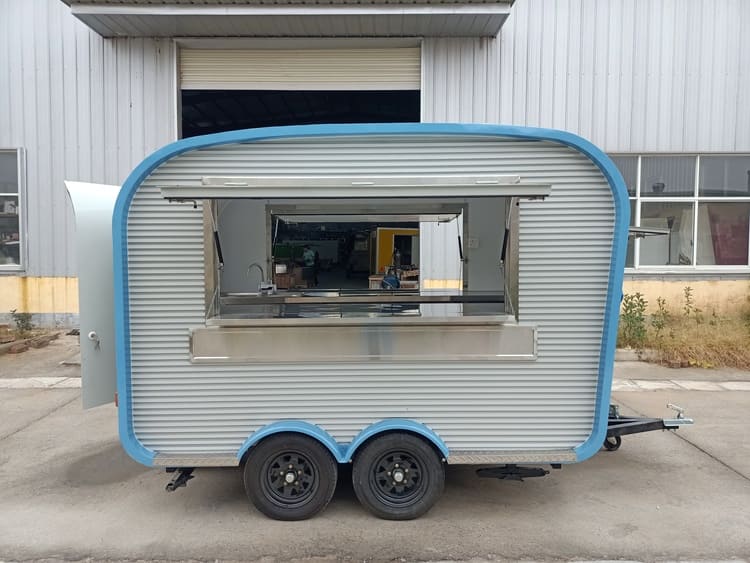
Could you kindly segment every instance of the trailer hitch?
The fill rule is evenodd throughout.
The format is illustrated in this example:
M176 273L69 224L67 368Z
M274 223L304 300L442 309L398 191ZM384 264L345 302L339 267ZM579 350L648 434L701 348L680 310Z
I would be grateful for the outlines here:
M167 492L172 492L181 487L186 487L189 480L194 477L192 474L195 468L168 468L165 470L169 473L176 473L165 488Z
M551 472L539 467L530 467L518 466L514 464L507 464L507 465L492 467L478 469L476 472L479 478L495 478L505 480L523 481L524 478L543 477ZM551 467L557 470L561 468L561 464L552 464Z
M617 405L611 404L609 409L608 426L607 433L603 445L607 451L616 451L622 443L622 436L659 430L676 430L682 426L693 424L693 419L684 417L685 409L669 402L666 406L677 413L676 418L668 419L637 417L626 417L621 415Z

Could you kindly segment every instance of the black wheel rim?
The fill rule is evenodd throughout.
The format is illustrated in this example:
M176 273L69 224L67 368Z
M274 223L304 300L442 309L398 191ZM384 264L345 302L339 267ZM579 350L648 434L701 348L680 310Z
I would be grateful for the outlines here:
M265 464L262 472L261 485L264 495L276 505L287 508L299 507L307 503L319 488L319 471L315 463L304 453L296 451L287 451L269 459Z
M616 436L612 437L606 437L604 442L604 446L606 450L613 451L617 450L620 446L622 441L620 436Z
M373 492L382 503L392 507L400 508L410 506L419 501L426 491L428 483L427 475L424 470L425 464L418 456L404 451L391 451L380 457L373 465L369 475L370 487Z

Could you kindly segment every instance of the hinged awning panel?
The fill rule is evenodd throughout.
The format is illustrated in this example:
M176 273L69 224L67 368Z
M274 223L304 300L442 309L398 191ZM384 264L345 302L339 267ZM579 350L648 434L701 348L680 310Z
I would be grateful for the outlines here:
M305 198L392 198L437 197L445 198L484 197L517 197L544 198L550 194L551 186L540 184L522 184L518 175L502 176L491 175L457 176L391 176L385 177L363 176L338 177L302 176L255 176L203 177L202 185L161 187L161 193L164 198L175 200L217 199L226 198L258 198L262 199Z

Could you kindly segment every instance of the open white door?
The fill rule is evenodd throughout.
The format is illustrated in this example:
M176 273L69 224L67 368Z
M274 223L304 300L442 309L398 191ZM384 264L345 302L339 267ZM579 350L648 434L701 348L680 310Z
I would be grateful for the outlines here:
M74 209L76 221L76 242L79 295L80 338L83 408L89 408L112 402L116 389L112 238L112 214L120 186L115 186L65 181L66 186Z

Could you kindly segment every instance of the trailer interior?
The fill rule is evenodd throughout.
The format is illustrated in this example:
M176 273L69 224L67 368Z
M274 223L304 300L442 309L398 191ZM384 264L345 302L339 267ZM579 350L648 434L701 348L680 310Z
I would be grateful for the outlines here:
M206 237L207 273L213 290L207 304L207 316L215 320L249 318L445 317L506 314L503 251L507 203L503 197L486 200L450 198L444 199L396 201L369 199L365 201L289 200L274 202L244 199L211 200L209 213L212 235ZM481 242L491 254L491 259L476 265L478 272L469 272L469 248L471 227L469 208L481 204L490 205L501 211ZM429 230L439 233L440 244L424 249L421 233ZM471 273L483 281L481 287L473 285Z

